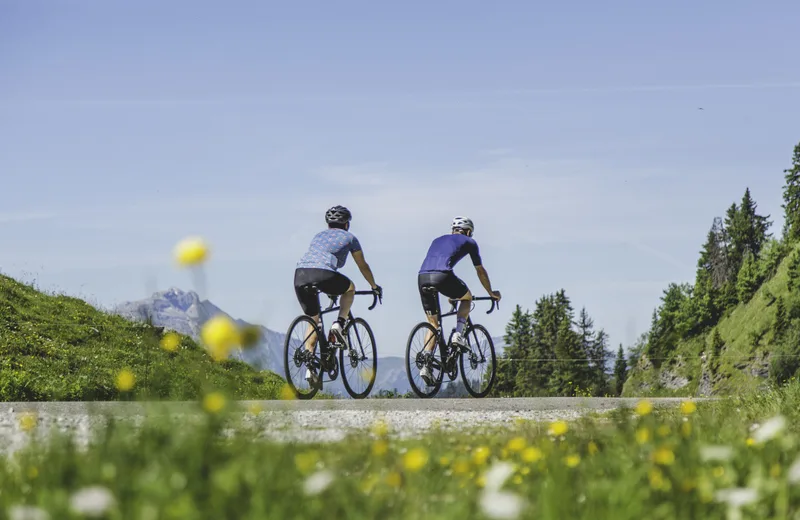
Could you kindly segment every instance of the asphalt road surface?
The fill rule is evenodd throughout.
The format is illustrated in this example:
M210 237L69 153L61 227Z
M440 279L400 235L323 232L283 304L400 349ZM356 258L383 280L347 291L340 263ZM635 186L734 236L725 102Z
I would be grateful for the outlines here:
M239 401L245 414L244 420L254 424L263 437L283 441L311 442L340 440L348 434L367 428L380 418L387 423L391 434L402 437L417 435L436 427L461 430L484 426L513 425L518 419L538 421L566 420L575 419L586 413L607 411L623 406L634 407L639 398L516 398L440 399L390 399L286 401ZM162 415L183 416L199 413L198 404L193 402L176 402L153 404L134 402L19 402L15 403L0 403L0 446L13 451L25 442L27 435L21 428L20 419L23 413L35 413L38 420L38 433L43 434L53 426L61 430L74 433L81 442L87 441L92 426L103 422L106 415L141 421L146 416ZM657 406L676 406L682 399L674 398L650 399Z

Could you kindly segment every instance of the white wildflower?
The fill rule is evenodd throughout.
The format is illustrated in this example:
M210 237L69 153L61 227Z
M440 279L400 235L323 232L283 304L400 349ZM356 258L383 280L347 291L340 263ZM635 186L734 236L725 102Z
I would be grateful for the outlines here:
M480 505L481 509L486 516L493 519L513 520L519 516L523 507L523 501L519 496L511 492L499 491L487 491L481 494Z
M485 489L492 491L497 491L503 486L506 481L514 472L514 466L510 463L501 461L493 464L491 468L484 474L485 482Z
M730 446L718 445L708 445L700 447L700 454L701 458L704 462L711 461L727 461L731 459L733 455L733 451Z
M327 470L322 470L310 475L306 480L304 484L304 490L307 495L315 495L320 493L326 489L332 482L334 478L333 474Z
M753 503L758 499L758 494L756 490L752 488L728 488L719 490L715 494L716 501L725 503L736 508Z
M71 508L78 513L90 517L100 517L105 515L108 510L114 506L115 501L113 496L107 488L99 486L84 488L72 495L70 502Z
M778 415L765 421L758 429L754 431L752 437L758 443L764 443L774 438L784 430L786 425L786 420L782 415Z
M38 507L32 506L15 505L8 509L9 520L49 520L50 516L46 511Z
M800 458L797 458L788 470L788 475L787 477L789 482L795 484L800 482Z

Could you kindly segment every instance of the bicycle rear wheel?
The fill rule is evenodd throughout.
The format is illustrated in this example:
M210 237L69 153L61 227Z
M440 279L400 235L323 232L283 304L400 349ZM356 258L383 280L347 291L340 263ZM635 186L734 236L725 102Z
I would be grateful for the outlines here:
M468 351L462 353L459 361L461 374L464 385L469 394L478 398L485 397L491 390L495 381L496 373L496 357L493 342L487 330L481 325L473 325L465 336L469 347Z
M305 378L306 369L310 369L316 373L321 380L319 357L307 351L313 336L316 335L315 346L319 345L319 329L310 317L301 314L293 321L286 335L284 347L284 360L286 379L296 398L305 400L313 398L319 390L319 386L311 386Z
M374 335L368 323L363 318L355 318L348 326L346 333L349 346L348 350L340 349L339 354L342 377L345 388L350 396L357 399L365 398L372 389L376 378L377 364L377 355Z
M406 370L410 385L415 394L421 398L430 398L436 395L441 387L443 376L443 370L440 349L435 349L430 365L431 372L434 380L434 385L428 386L419 374L424 365L422 357L425 346L430 346L431 342L438 343L438 334L435 328L428 323L422 322L415 326L409 335L406 353Z

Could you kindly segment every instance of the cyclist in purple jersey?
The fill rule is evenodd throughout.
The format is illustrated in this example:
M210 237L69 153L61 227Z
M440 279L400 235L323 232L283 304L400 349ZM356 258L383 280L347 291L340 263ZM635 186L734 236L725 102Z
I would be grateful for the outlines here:
M294 284L296 295L303 311L319 325L321 311L318 297L306 289L315 284L322 293L341 296L339 303L340 307L338 319L332 325L330 329L338 344L348 347L343 328L355 297L355 286L349 278L337 271L345 265L349 253L353 258L362 274L376 294L382 295L382 288L376 284L370 267L365 260L361 246L357 238L349 231L352 215L346 207L336 206L327 211L325 217L328 228L315 235L307 251L296 265ZM310 324L307 334L310 338L307 348L313 352L317 339ZM313 385L317 385L317 375L307 368L306 378Z
M454 274L453 269L460 260L469 255L481 283L490 296L498 301L502 298L500 292L493 290L487 272L483 266L477 242L473 239L474 225L470 218L454 217L451 228L451 234L440 236L432 242L418 274L418 286L423 308L429 323L437 329L441 312L438 293L429 293L422 290L427 287L432 287L449 298L460 301L458 309L456 330L451 341L460 348L466 347L466 343L462 334L470 311L472 295L466 284ZM428 385L434 384L429 366L425 365L419 374ZM425 350L430 353L434 348L433 334L428 331L425 340Z

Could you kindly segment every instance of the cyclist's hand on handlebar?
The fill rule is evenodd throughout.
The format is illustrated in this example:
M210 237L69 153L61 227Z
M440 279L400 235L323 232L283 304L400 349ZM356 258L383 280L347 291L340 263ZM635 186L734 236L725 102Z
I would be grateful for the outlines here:
M498 291L493 291L491 295L492 298L498 301L501 299L501 293Z
M382 298L383 294L383 290L381 286L377 285L371 289L379 298Z

